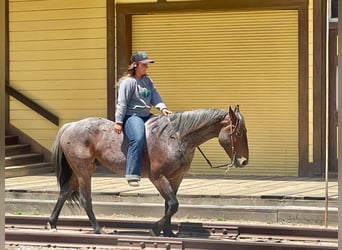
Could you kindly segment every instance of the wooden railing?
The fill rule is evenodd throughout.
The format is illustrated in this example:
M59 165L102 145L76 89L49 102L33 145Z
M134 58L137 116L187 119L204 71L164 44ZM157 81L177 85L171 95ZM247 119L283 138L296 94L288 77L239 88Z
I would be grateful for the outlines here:
M6 84L5 86L5 90L7 94L13 97L33 110L54 124L58 126L59 126L59 117L58 117L49 111L30 99L16 90L12 87L10 85Z

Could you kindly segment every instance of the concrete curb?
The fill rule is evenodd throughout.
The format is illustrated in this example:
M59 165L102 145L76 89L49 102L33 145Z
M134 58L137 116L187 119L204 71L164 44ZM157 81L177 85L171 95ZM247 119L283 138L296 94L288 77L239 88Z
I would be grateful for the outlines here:
M325 211L324 207L294 206L272 206L228 205L204 205L180 204L179 209L174 218L177 219L196 219L200 218L221 221L231 221L257 222L273 224L273 223L290 224L323 225L325 220ZM123 216L149 217L158 218L162 217L164 212L164 202L156 203L118 202L94 201L93 204L94 211L97 217L109 217L115 214L119 214ZM55 204L56 200L20 199L15 199L7 198L5 201L5 210L6 214L39 215L45 215L49 216ZM338 216L338 209L335 207L328 207L328 216L329 226L337 226ZM61 216L86 216L83 209L77 209L72 211L66 204L62 210Z
M319 207L325 207L325 200L320 197L297 197L275 196L260 195L260 196L229 195L202 195L185 194L177 196L180 204L217 205L221 206L224 205L232 205L255 206L296 206ZM123 193L113 192L93 192L92 197L93 201L131 202L134 203L163 203L163 199L159 194L153 193ZM28 199L37 200L35 199L44 200L57 200L59 193L58 191L42 191L20 190L6 190L6 199ZM338 207L338 199L332 198L329 201L329 207Z

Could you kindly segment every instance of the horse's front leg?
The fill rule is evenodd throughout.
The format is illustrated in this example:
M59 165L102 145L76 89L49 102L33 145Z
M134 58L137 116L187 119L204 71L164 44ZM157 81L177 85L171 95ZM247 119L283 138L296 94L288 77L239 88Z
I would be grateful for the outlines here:
M176 237L177 235L172 232L171 225L171 219L172 217L178 210L179 203L176 196L176 191L174 191L170 183L166 177L165 176L161 176L157 179L151 180L165 200L165 214L160 220L156 222L155 226L151 229L151 234L157 236L161 235L160 234L162 230L163 231L163 235L169 237Z
M171 216L175 214L178 210L178 199L177 201L177 206L175 211L174 212L169 218L167 215L169 212L170 214L170 209L175 209L175 208L170 207L170 206L169 202L165 201L165 225L163 231L163 235L166 237L178 237L178 235L173 233L172 229L171 220ZM176 192L175 195L176 197Z

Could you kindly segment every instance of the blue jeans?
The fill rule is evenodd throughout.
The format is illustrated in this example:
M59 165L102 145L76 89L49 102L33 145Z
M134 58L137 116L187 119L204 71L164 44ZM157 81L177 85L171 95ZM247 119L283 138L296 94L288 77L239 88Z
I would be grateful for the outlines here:
M125 116L124 125L124 134L128 137L129 145L127 155L126 170L126 174L125 176L127 180L140 180L141 173L142 155L143 148L145 144L146 139L145 134L145 123L151 116L145 117L141 117L133 115L131 116Z

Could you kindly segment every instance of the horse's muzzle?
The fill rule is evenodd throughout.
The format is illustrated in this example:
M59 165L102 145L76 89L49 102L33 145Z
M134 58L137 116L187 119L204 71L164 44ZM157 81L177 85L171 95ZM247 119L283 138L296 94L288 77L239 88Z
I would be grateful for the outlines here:
M235 162L235 166L238 167L242 168L246 166L248 163L248 159L244 157L241 157L237 158Z

